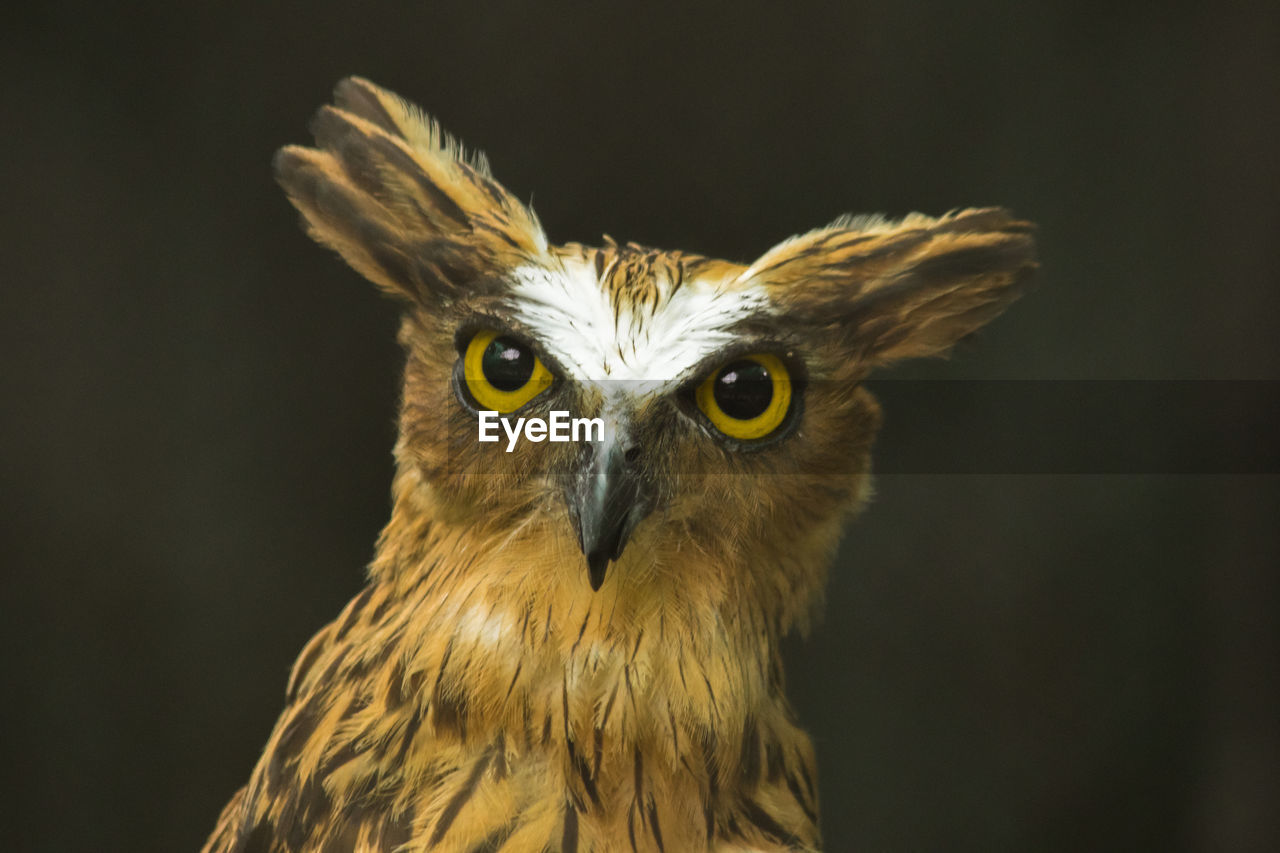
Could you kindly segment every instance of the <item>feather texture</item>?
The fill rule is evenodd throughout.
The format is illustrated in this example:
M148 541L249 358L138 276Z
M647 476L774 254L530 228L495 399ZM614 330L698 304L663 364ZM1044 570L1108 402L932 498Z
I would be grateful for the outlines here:
M778 853L820 849L815 754L785 699L779 641L809 623L844 522L866 501L879 406L859 382L878 363L944 352L1014 299L1034 266L1030 227L998 209L969 210L938 218L849 218L783 242L749 266L625 244L550 246L532 212L492 179L485 159L466 152L418 109L363 80L352 77L314 119L315 148L287 146L276 157L277 177L314 237L403 303L406 364L391 518L381 536L366 588L302 650L288 682L285 707L246 786L230 800L205 848L206 853L300 853L304 851L456 851L500 853ZM480 441L458 359L476 329L495 331L546 361L556 380L519 410L532 417L561 407L621 424L611 469L596 457L612 450L548 443L526 443L514 454ZM752 447L726 440L694 409L687 389L752 351L795 371L785 429ZM644 502L603 576L588 581L579 492L585 471L625 479Z
M429 306L446 305L463 292L482 292L494 277L520 263L546 261L547 241L535 216L490 177L483 157L467 157L461 146L413 106L359 78L349 78L337 86L337 107L322 107L311 124L318 148L284 147L275 158L276 175L315 239L340 253L353 268L393 294Z

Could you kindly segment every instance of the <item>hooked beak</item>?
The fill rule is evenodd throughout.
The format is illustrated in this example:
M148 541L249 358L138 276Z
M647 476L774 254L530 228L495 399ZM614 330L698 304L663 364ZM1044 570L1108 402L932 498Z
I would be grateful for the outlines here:
M603 582L609 562L618 560L633 529L653 508L649 490L628 456L632 455L626 442L611 437L604 442L584 445L584 458L565 495L582 550L587 559L588 577L593 591L598 591Z

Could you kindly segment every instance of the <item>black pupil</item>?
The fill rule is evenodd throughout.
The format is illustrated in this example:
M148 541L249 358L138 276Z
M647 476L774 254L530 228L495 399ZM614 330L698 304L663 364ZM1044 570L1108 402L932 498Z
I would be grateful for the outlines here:
M487 381L500 391L509 392L518 390L526 385L532 376L535 364L535 357L527 348L506 337L498 337L489 343L482 357L482 370Z
M773 398L773 383L768 370L758 362L744 359L730 363L716 376L713 386L714 399L724 413L736 419L747 420L757 417L765 412Z

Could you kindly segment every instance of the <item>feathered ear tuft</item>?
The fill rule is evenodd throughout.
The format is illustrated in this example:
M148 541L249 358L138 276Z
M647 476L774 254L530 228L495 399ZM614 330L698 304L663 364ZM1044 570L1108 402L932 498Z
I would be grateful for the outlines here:
M1002 208L967 210L937 218L913 214L896 223L877 217L842 218L830 226L780 243L744 272L742 277L765 286L784 321L828 330L853 359L869 367L908 358L945 354L956 342L982 327L1006 308L1020 294L1036 266L1032 224L1016 220Z
M543 260L548 243L534 214L491 178L483 155L467 156L461 145L416 107L365 80L353 77L342 81L335 90L335 107L323 106L312 122L317 148L283 147L274 159L275 176L303 217L308 232L319 242L337 251L352 267L390 293L428 307L446 304L465 293L499 290L505 272L524 263Z

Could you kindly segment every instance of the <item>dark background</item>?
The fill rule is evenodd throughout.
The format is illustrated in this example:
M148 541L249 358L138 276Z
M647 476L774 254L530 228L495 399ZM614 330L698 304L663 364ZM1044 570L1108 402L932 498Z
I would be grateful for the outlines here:
M1002 203L1040 224L1040 286L952 361L910 365L893 378L1034 380L1050 396L1057 380L1280 379L1276 323L1280 300L1280 23L1273 3L1111 4L1085 14L1072 2L651 5L252 3L119 5L49 2L9 11L2 35L4 285L0 295L4 693L6 850L194 850L250 769L280 708L287 669L302 645L356 590L387 511L399 363L394 306L302 234L268 167L279 144L310 141L305 124L340 77L357 72L420 103L462 139L489 152L500 180L535 206L553 240L597 241L601 234L748 261L778 240L850 211L923 212ZM851 528L833 572L824 625L789 650L791 691L821 755L825 836L830 850L1280 850L1279 482L1274 472L1188 475L1155 465L1138 474L1108 470L885 474L873 507ZM959 458L996 428L1018 432L1019 411L984 395L944 394L931 412L895 416L891 381L885 447L916 444L933 458ZM1125 429L1097 405L1037 427L1046 447ZM1176 436L1191 401L1147 416L1154 443Z

